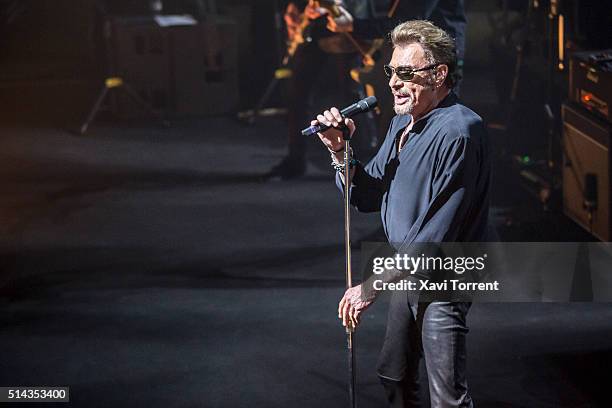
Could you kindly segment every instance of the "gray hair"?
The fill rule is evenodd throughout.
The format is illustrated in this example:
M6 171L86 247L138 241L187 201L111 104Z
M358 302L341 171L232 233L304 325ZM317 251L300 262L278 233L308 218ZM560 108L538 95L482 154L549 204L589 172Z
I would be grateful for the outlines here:
M449 88L454 87L456 80L456 75L457 59L455 41L446 32L429 21L425 20L410 20L396 26L390 34L392 44L394 48L399 47L406 46L413 43L417 43L423 48L426 58L430 64L443 64L448 66L448 73L445 83Z

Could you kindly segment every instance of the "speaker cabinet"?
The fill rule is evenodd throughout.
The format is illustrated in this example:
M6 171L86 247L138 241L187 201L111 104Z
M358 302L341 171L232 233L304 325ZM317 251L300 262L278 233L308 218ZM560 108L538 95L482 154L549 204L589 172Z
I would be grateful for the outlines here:
M170 47L167 30L158 26L152 18L140 17L115 17L112 22L111 58L113 74L117 74L124 79L129 86L154 108L165 113L171 111L172 105L171 68L169 64ZM146 117L148 114L126 94L122 93L113 94L114 101L113 108L115 114L122 117Z
M564 165L563 170L563 207L564 213L600 240L609 242L612 235L611 221L610 217L611 209L610 194L611 190L610 163L610 151L611 125L578 106L569 104L562 105Z
M213 115L231 112L237 107L239 99L237 43L237 34L236 23L230 20L214 19L189 26L161 27L151 17L116 17L112 22L110 54L113 73L122 77L139 95L156 109L170 115L182 116L199 115ZM118 94L114 106L115 114L126 117L135 117L148 115L126 95Z

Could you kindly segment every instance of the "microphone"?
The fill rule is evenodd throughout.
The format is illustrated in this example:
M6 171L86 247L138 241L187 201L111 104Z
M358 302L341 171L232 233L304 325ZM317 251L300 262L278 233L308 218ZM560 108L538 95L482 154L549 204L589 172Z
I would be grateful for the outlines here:
M349 118L358 114L366 112L372 109L377 106L377 99L373 96L369 96L341 110L340 112L343 118ZM301 132L303 136L310 136L319 132L322 132L330 128L330 126L319 124L303 129Z

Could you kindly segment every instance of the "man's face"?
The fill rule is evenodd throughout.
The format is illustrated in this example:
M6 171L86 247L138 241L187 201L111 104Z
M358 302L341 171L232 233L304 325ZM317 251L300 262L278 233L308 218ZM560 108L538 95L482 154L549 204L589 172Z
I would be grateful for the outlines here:
M398 78L397 74L392 75L389 81L389 85L394 97L394 109L397 114L410 114L417 118L421 117L435 107L435 91L433 77L437 69L432 69L413 73L414 77L409 81L403 81ZM425 54L423 49L420 44L413 43L402 47L395 47L389 65L395 68L403 66L415 69L423 68L431 65L425 58Z

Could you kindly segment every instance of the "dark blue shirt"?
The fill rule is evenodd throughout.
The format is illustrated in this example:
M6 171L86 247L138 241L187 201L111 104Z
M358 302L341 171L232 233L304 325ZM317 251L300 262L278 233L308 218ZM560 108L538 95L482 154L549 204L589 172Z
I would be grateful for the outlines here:
M385 140L375 157L365 166L357 165L350 192L351 204L360 211L367 212L380 211L383 227L389 242L400 252L412 243L431 242L484 242L486 238L490 184L490 166L485 127L481 118L474 112L458 102L456 95L451 92L438 106L414 124L399 155L397 149L399 138L412 118L408 115L398 115L393 118ZM342 185L338 175L337 182L342 190Z

